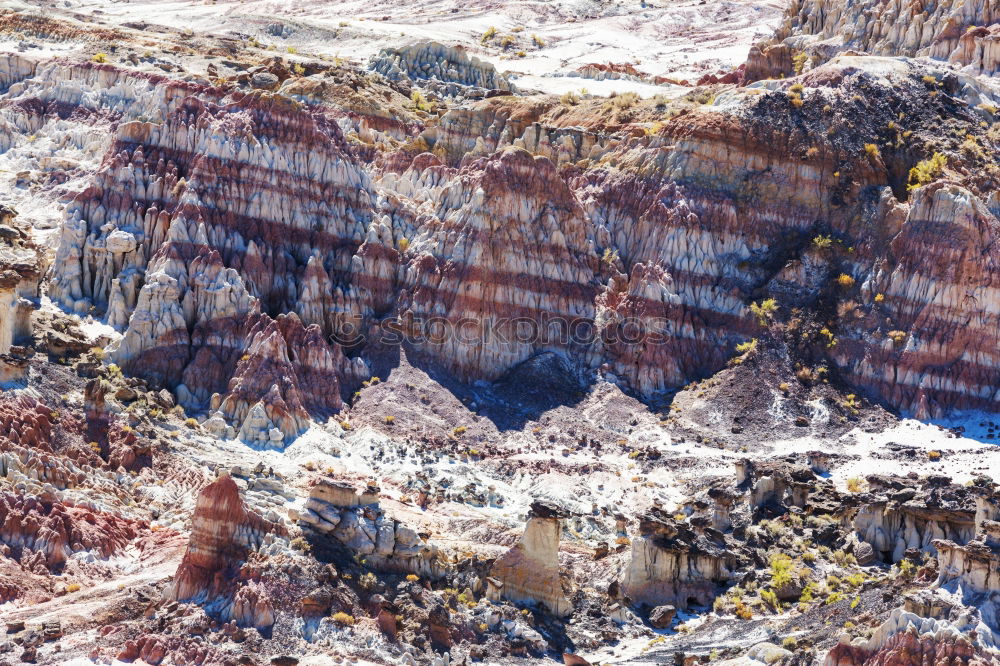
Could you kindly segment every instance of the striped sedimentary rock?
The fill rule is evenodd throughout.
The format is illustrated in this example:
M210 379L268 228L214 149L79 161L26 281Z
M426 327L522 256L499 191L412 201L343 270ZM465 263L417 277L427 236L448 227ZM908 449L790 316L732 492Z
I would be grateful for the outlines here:
M924 0L865 0L861 2L843 2L831 0L796 0L787 9L783 20L773 38L751 47L746 72L750 81L793 73L792 55L803 51L810 57L806 67L826 61L838 53L849 50L888 56L928 56L966 66L975 73L994 74L1000 64L1000 49L996 48L996 29L990 26L1000 20L1000 9L995 4L969 0L946 0L942 2L928 2Z
M574 341L574 327L593 322L595 296L600 289L597 257L592 229L574 195L547 158L533 156L521 149L509 149L488 159L474 161L459 171L450 183L436 192L434 216L423 221L413 242L402 274L399 310L404 321L424 336L413 341L417 351L463 379L495 379L518 363L541 351L556 350L584 358L586 342Z
M494 380L541 351L562 354L581 375L608 377L641 396L651 397L722 369L738 344L764 332L747 306L773 296L785 321L793 307L829 320L837 345L812 341L817 362L833 363L862 393L924 416L964 407L997 408L995 270L996 205L957 185L931 185L906 193L906 159L867 155L856 132L819 132L819 96L883 126L898 121L899 105L913 105L912 117L935 112L931 96L906 97L920 74L905 64L880 62L870 74L856 58L847 66L830 63L803 76L807 107L795 112L786 93L726 92L720 103L674 117L654 133L608 136L602 127L569 127L565 117L587 119L582 109L545 115L552 102L490 100L451 112L415 143L367 168L320 105L305 106L265 93L247 94L106 68L48 65L11 86L11 95L114 118L118 128L94 182L68 207L50 294L82 312L95 304L125 335L110 354L125 369L175 389L184 406L222 411L246 440L276 446L305 429L309 416L338 410L340 385L366 372L360 354L381 318L398 315L419 358L464 380ZM41 122L32 104L3 109L8 123L29 129ZM99 99L55 85L59 76L69 76ZM835 236L843 251L825 250L811 241Z
M102 558L107 558L124 549L128 543L138 535L140 524L117 515L56 501L49 497L28 496L15 492L0 493L0 554L15 558L26 570L44 573L60 570L72 553L88 551Z
M260 399L266 420L256 410L254 425L243 429L249 439L275 442L302 432L310 410L328 413L340 408L339 380L365 374L363 363L351 363L327 337L340 331L345 321L355 328L382 300L357 298L357 289L379 291L376 284L351 285L356 265L370 263L377 282L380 234L367 231L373 220L368 176L354 161L335 123L318 111L304 109L286 99L254 93L219 101L215 90L184 87L136 91L137 84L125 75L116 85L135 96L157 96L156 122L123 122L94 183L71 204L61 239L51 294L64 303L84 310L90 302L107 309L109 323L124 330L124 338L112 351L112 358L128 371L174 389L188 408L207 408L216 393L231 394L218 405L241 426ZM275 327L271 315L301 311L306 324L294 316ZM246 367L255 367L253 382L247 380Z
M227 475L204 488L198 498L192 521L192 531L187 549L177 570L169 594L174 599L212 605L224 620L232 619L245 626L268 627L274 623L274 607L264 586L241 580L240 570L250 552L260 547L266 534L279 529L245 508L236 483Z
M911 202L894 212L905 216L901 228L863 275L869 293L882 295L881 302L872 304L872 315L838 343L833 355L855 383L888 402L924 416L939 416L949 409L974 408L996 410L1000 401L1000 297L996 285L1000 262L996 243L1000 230L1000 223L983 201L961 186L936 183L915 191ZM872 319L892 322L893 331L886 324L874 328Z

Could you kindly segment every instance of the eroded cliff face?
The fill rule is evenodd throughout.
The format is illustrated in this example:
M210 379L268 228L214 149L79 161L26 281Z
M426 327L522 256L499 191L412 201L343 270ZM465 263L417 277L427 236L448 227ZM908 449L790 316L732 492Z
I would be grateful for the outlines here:
M750 81L792 74L805 68L825 62L838 53L853 51L885 56L926 56L955 64L971 74L996 74L998 66L998 55L993 24L998 20L997 8L991 4L967 0L932 2L901 0L891 2L871 1L852 3L830 2L826 0L797 0L788 7L782 22L772 39L751 47L746 75ZM798 54L804 54L798 66L793 62Z
M111 358L128 372L175 390L185 407L220 409L250 441L279 442L304 430L309 416L334 413L341 406L338 381L365 375L364 363L347 361L338 345L325 339L340 330L341 320L361 321L369 312L349 294L352 256L363 241L372 213L367 176L357 165L335 124L290 102L256 92L221 103L221 90L135 78L119 71L83 67L81 84L128 99L133 117L144 104L151 121L121 121L105 161L93 184L75 198L63 228L50 295L73 308L86 310L92 304L106 310L108 322L125 333L111 351ZM45 79L30 84L44 89Z
M716 596L717 586L725 584L729 579L736 560L734 554L728 553L726 544L721 534L698 534L688 527L678 525L663 513L653 510L641 519L638 534L631 544L631 559L621 581L622 593L633 602L653 606L668 604L681 608L709 603Z
M582 381L606 378L649 400L723 368L736 348L779 322L796 363L835 369L856 391L905 412L927 417L967 408L997 409L993 352L997 346L993 180L986 149L994 140L973 111L926 82L915 64L842 56L792 82L723 93L711 106L679 101L670 120L648 127L656 107L633 101L567 105L550 98L495 97L445 113L440 122L375 159L368 145L392 146L403 125L376 124L316 101L305 105L271 93L179 81L97 65L48 65L10 87L14 99L40 99L112 118L113 138L94 181L69 205L51 280L51 297L81 312L93 307L125 335L109 352L123 369L174 391L186 409L222 416L245 441L279 448L305 430L310 418L330 417L368 372L368 352L401 333L418 361L465 382L494 381L538 353L560 353ZM910 182L910 169L929 156L916 137L931 137L933 113L949 113L967 136L936 182ZM95 95L70 99L54 82L68 75ZM987 100L988 90L967 84L952 93ZM749 306L773 297L774 311L756 315ZM18 110L21 123L45 117Z
M868 640L856 639L852 641L845 635L828 654L824 662L827 666L874 664L973 663L995 663L999 627L995 595L1000 586L998 574L1000 524L989 519L977 525L976 537L962 544L944 538L933 541L937 554L938 577L932 588L906 597L904 605L893 612Z

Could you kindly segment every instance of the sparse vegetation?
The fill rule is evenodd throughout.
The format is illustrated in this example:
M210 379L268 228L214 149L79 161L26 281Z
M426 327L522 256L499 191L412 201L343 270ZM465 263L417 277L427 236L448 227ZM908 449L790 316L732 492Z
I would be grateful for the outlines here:
M830 235L817 235L812 240L812 246L818 250L827 250L831 248L835 241Z
M737 344L735 349L737 353L742 355L745 354L750 353L756 350L758 342L756 338Z
M906 332L899 330L892 330L887 333L887 337L895 344L901 344L905 341L907 336Z
M749 620L753 618L753 613L751 609L748 605L741 601L736 603L735 611L735 615L739 618L745 620Z
M637 93L633 92L627 92L614 95L611 98L611 102L614 107L618 109L626 109L635 105L640 99Z
M793 576L793 561L791 557L784 553L777 553L771 556L770 561L771 587L776 588L781 588L791 583Z
M947 160L946 156L936 151L930 158L918 162L914 167L910 169L908 176L908 190L912 190L934 181L940 176L947 164Z
M411 100L415 108L421 111L430 112L434 106L418 91L414 89L411 93Z
M355 625L356 619L351 615L341 611L335 613L332 617L332 619L336 624L347 627Z
M494 26L489 26L486 30L482 35L480 39L480 43L484 45L495 38L498 32Z
M796 75L801 75L805 67L809 60L809 56L803 52L799 52L792 56L793 69Z
M567 91L567 92L560 96L560 102L564 105L573 106L579 103L579 98L576 94L571 91Z
M912 579L915 574L916 568L915 564L911 561L907 559L902 559L896 566L894 572L894 576L906 579Z
M759 302L755 302L750 305L751 312L756 318L758 322L761 326L766 326L773 318L778 309L777 301L773 298L768 298Z

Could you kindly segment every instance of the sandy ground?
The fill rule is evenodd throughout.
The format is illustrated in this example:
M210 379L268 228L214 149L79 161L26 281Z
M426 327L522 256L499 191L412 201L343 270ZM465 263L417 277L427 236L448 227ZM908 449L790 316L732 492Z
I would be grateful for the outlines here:
M419 0L405 3L399 0L285 1L266 0L220 1L137 0L125 3L108 0L65 0L56 4L48 0L8 1L3 5L31 5L109 25L149 24L218 35L251 36L285 54L290 47L301 54L337 56L363 62L383 48L422 39L460 45L512 75L519 87L557 93L585 88L592 94L633 91L646 96L664 93L664 87L628 80L592 80L566 75L586 63L631 64L644 75L696 80L705 73L725 73L744 61L750 44L772 33L785 3L780 0L665 0L610 3L587 0L556 1L526 0L498 3L487 0ZM515 40L509 48L481 43L481 36L491 27Z

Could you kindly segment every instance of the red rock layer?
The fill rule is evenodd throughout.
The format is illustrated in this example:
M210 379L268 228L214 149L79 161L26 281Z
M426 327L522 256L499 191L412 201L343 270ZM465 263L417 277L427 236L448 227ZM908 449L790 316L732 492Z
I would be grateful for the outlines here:
M1000 53L994 39L995 32L986 27L1000 20L1000 11L995 4L957 0L934 2L923 0L865 0L861 2L831 2L827 0L795 0L787 9L782 23L772 39L751 48L746 71L747 81L791 75L793 70L792 54L805 51L810 57L809 66L827 61L836 54L847 50L885 56L929 56L967 66L977 73L994 74L1000 64Z
M161 123L122 123L109 156L93 185L76 198L61 240L53 296L79 309L91 301L107 308L109 322L125 330L125 338L111 356L126 370L176 390L187 408L202 409L237 376L237 387L249 385L236 364L278 365L256 379L251 403L238 394L225 404L231 417L242 414L275 386L283 404L269 405L273 423L285 437L297 435L304 426L306 410L324 414L340 408L339 381L365 372L362 367L348 363L328 337L348 322L355 328L377 308L351 291L377 292L380 287L352 274L352 258L358 253L362 267L371 262L378 284L378 236L365 233L372 216L367 176L356 164L336 124L321 112L273 95L237 94L221 103L217 89L197 90L165 83L152 90L135 90L136 97L153 97ZM303 327L297 318L280 325L283 336L257 335L272 320L262 313L301 312L317 330ZM118 84L128 90L146 83L120 74Z
M399 309L405 321L412 321L425 337L413 344L419 352L463 379L494 379L518 363L541 351L554 350L582 356L586 351L585 343L573 343L574 326L592 323L599 261L594 246L592 230L575 198L550 161L518 149L510 149L487 159L475 160L459 171L453 182L440 191L435 219L426 220L411 245L411 257L405 269ZM439 341L433 334L445 333Z
M192 520L192 530L187 549L175 575L171 596L176 600L208 603L217 600L223 600L223 615L245 625L270 626L274 620L274 609L263 587L241 581L241 569L251 551L258 545L263 533L280 529L246 509L235 482L226 475L201 490Z
M996 239L1000 236L1000 221L970 192L958 186L937 183L915 192L900 233L893 238L885 255L889 268L872 272L870 291L883 294L884 300L876 308L878 314L906 336L897 341L888 336L888 325L873 332L864 329L841 339L833 353L855 382L892 404L903 405L923 417L938 416L953 408L996 410L1000 339L1000 296L995 285L1000 268Z
M85 550L104 558L110 557L125 546L138 535L140 523L114 515L43 498L27 497L17 494L7 492L0 494L0 547L3 555L17 560L27 570L43 573L59 570L71 553Z
M936 111L924 90L917 99L887 77L829 65L811 70L802 80L807 103L800 110L785 93L734 94L724 104L671 118L655 135L604 137L600 128L565 127L575 117L570 109L543 127L550 101L491 101L452 112L396 157L385 158L378 191L330 118L320 110L262 94L221 97L220 91L87 71L88 86L111 78L154 115L154 122L124 122L96 182L72 205L61 241L52 295L73 306L106 305L110 322L126 331L111 357L124 368L175 389L186 407L222 409L248 440L277 444L301 432L309 416L338 409L340 384L365 373L363 361L349 361L333 338L361 353L374 322L398 313L419 358L464 380L493 380L540 351L561 353L581 375L600 373L647 398L722 368L737 344L763 332L748 305L773 296L782 314L836 305L851 314L834 325L837 343L818 353L866 394L922 416L965 407L997 408L997 300L992 292L996 219L982 201L961 188L932 186L905 197L906 158L866 155L860 133L845 131L837 114L819 115L819 97L837 96L847 115L878 116L879 126ZM820 251L810 241L835 236L844 251ZM838 292L831 287L841 272L854 281Z
M219 366L206 345L198 353L211 359L195 359L185 376L187 386L195 385L196 377L212 376L218 369L220 378L231 374L221 409L226 416L240 423L245 422L249 410L261 399L268 418L284 432L301 432L306 426L310 415L316 417L329 416L340 408L341 400L337 388L339 375L345 361L338 347L332 347L325 342L318 326L304 327L295 313L279 316L275 321L264 315L247 320L244 325L248 330L240 336L248 342L244 354L237 360L232 374Z
M50 483L58 488L78 485L86 478L85 467L90 466L116 470L120 467L133 471L149 464L150 447L147 441L140 440L134 432L123 428L125 424L122 416L112 415L95 405L98 399L91 393L91 411L84 420L69 412L63 413L30 396L12 394L0 396L0 452L17 456L0 461L0 475L15 480L18 472L33 470L30 474L40 481ZM91 442L99 443L96 452ZM60 431L59 437L55 434L57 427Z
M964 666L993 666L1000 663L1000 658L973 644L963 637L956 635L938 636L932 633L920 635L913 629L894 634L881 648L873 652L845 643L838 644L828 654L824 662L825 666L956 666L960 664Z

